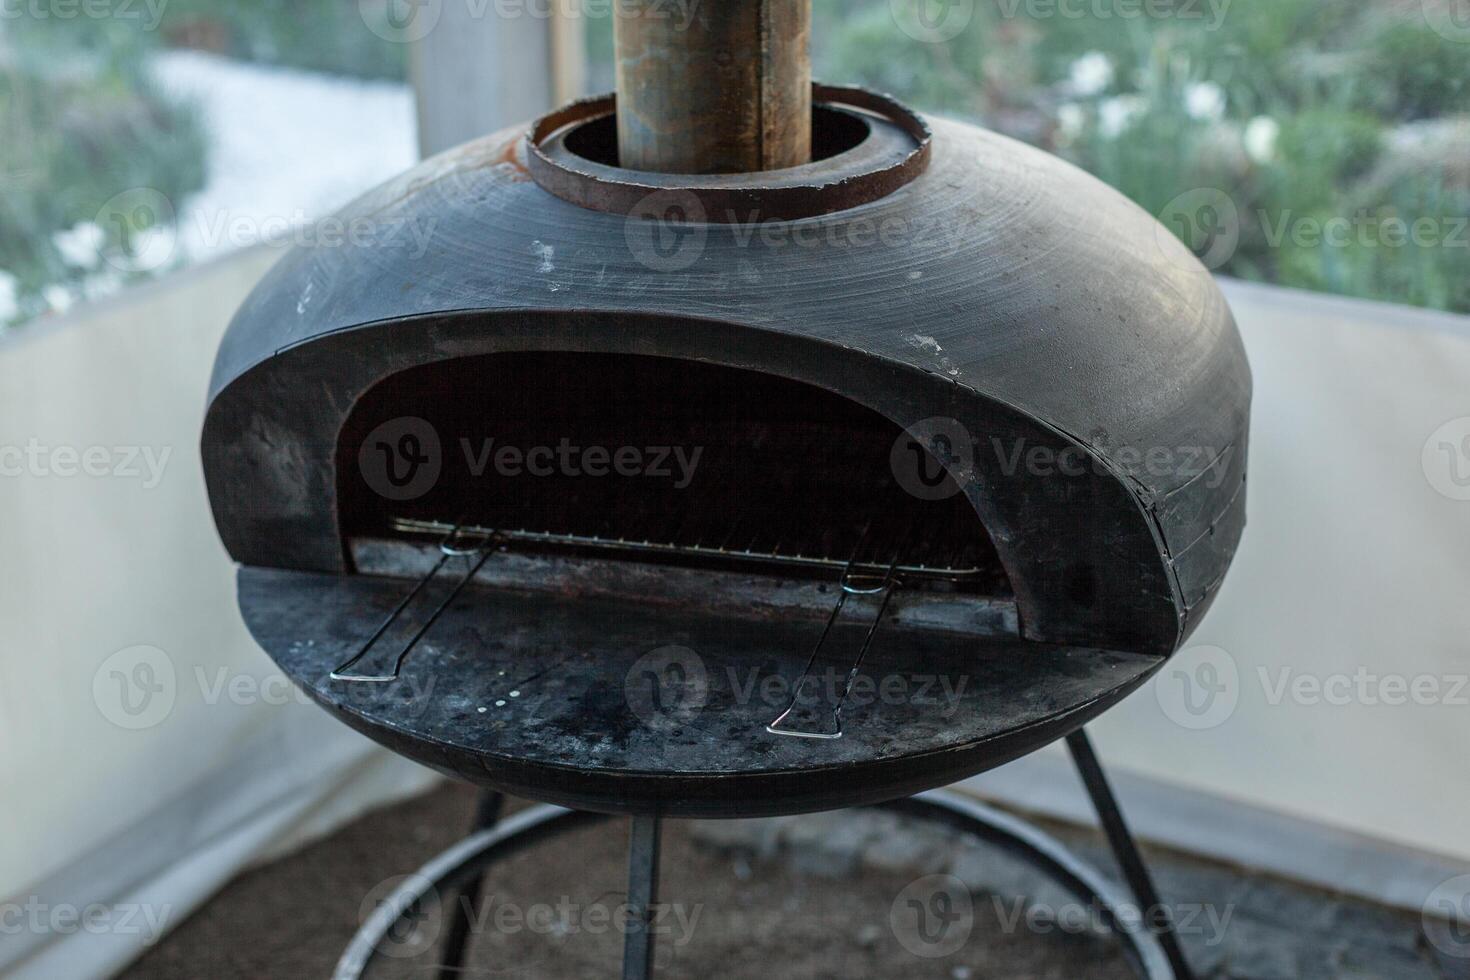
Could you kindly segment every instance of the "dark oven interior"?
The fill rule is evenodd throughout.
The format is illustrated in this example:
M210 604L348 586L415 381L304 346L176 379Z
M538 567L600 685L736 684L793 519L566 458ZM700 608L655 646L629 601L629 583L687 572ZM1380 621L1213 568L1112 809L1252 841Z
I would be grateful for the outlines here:
M349 560L358 541L408 539L427 542L455 527L498 531L501 547L525 553L831 580L860 565L876 573L896 566L906 586L1001 597L1010 593L994 549L972 506L933 457L909 444L899 426L865 406L814 386L754 371L663 357L617 354L524 352L459 358L410 369L388 377L363 394L341 431L337 454L339 522ZM905 490L904 465L923 470L923 496ZM383 467L392 464L405 487L383 489ZM409 485L415 459L435 477Z

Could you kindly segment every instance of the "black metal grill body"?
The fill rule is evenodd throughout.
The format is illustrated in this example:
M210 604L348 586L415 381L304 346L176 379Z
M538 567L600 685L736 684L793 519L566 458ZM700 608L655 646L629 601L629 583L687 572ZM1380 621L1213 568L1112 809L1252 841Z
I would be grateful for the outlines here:
M358 239L290 252L262 282L228 330L212 381L202 451L217 528L241 572L241 609L258 640L306 690L353 725L422 762L485 785L588 809L722 815L800 811L895 798L996 765L1070 732L1138 686L1184 641L1216 594L1243 530L1250 373L1230 312L1207 271L1148 215L1091 177L1041 152L972 126L932 118L932 158L923 172L878 199L829 214L766 223L757 212L683 226L663 242L637 218L570 204L531 179L523 130L501 132L436 158L358 200L340 216ZM365 493L355 469L365 434L403 414L431 416L451 448L465 420L500 413L530 434L560 401L583 406L558 420L578 427L613 418L602 437L647 442L638 419L752 450L700 494L641 506L620 489L604 500L569 483L518 498L459 486L450 468L427 497L401 503ZM979 569L971 583L894 600L864 671L969 681L956 698L852 708L841 740L790 739L765 730L769 706L739 694L751 674L797 682L852 541L870 541L866 511L909 550L907 563ZM364 687L332 678L434 557L429 537L397 532L482 507L485 530L505 530L552 498L563 545L497 551L425 633L397 684ZM689 570L657 553L660 536L692 543L735 515L735 500L757 507L738 520L804 527L802 553L827 560L799 575L734 563ZM969 444L946 461L958 503L910 508L881 478L894 435L951 420ZM686 724L644 725L629 704L629 672L653 648L695 649L705 670L699 713ZM653 546L606 560L576 543L620 537ZM762 404L791 417L762 421ZM614 526L581 526L595 512Z

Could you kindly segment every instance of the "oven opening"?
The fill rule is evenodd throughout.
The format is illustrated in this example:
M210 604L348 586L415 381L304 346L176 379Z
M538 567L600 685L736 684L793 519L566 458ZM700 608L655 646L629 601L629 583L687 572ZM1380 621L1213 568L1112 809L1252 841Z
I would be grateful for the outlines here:
M990 539L968 500L934 458L879 413L821 388L749 370L643 355L525 352L461 358L403 371L380 382L361 397L341 431L338 448L339 518L347 554L357 572L410 576L425 571L424 558L444 550L487 548L512 559L487 561L475 579L507 588L580 594L621 591L647 602L745 601L765 583L813 583L830 604L831 587L901 584L906 591L1005 598L1011 593Z

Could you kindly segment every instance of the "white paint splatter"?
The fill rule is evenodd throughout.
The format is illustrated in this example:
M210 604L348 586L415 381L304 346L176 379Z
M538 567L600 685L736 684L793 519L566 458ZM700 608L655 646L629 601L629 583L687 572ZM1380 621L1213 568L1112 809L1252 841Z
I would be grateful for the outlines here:
M314 281L309 281L298 302L296 309L298 315L303 315L311 299L314 287Z
M940 368L950 377L958 377L960 372L949 358L943 355L943 348L933 336L919 334L915 333L905 338L907 343L916 349L935 355L938 360Z
M532 251L540 257L541 261L537 271L544 274L554 271L555 267L552 260L554 256L554 246L548 245L538 240L533 242Z

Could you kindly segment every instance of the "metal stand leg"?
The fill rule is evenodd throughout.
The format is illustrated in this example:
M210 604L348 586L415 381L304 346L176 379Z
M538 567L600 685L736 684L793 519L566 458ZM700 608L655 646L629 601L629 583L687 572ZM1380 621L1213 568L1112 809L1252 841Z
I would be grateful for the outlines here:
M471 929L475 916L475 907L480 899L484 878L483 872L476 874L459 888L450 890L447 895L446 914L451 918L439 972L439 980L455 980L461 973L465 959ZM487 790L478 798L471 834L494 827L499 818L503 803L503 794Z
M1146 922L1157 931L1159 941L1177 980L1193 980L1193 973L1185 958L1176 933L1170 908L1160 901L1150 874L1127 826L1085 729L1079 729L1067 737L1068 747L1098 815L1114 855L1134 896L1141 908Z
M629 880L627 897L630 918L629 927L624 939L623 980L650 980L653 972L654 943L653 922L657 900L660 847L661 843L661 818L656 815L637 815L632 818L629 855Z

